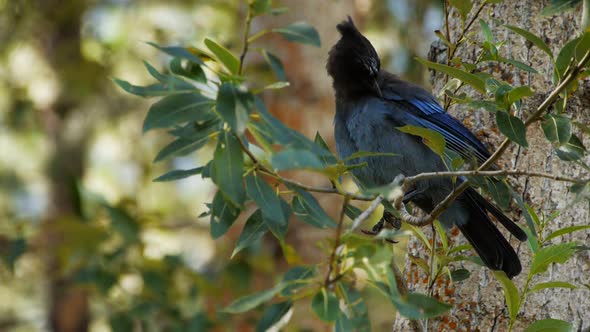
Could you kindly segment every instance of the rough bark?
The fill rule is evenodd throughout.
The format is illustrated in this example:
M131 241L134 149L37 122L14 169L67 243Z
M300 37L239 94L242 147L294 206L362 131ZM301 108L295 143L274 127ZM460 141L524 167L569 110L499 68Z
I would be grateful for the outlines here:
M507 57L520 60L532 66L540 72L536 76L505 65L489 68L498 76L514 85L530 85L537 94L525 102L520 115L530 114L552 90L552 63L543 52L527 43L523 38L502 27L499 23L523 27L544 39L555 55L569 41L579 34L580 9L552 17L543 17L540 13L547 1L506 0L501 4L487 6L480 16L492 27L496 40L507 40L500 52ZM507 331L509 321L501 287L489 270L469 264L464 264L473 273L468 280L455 284L443 281L435 283L434 294L454 306L449 314L441 318L429 321L427 327L429 331L455 330L462 331ZM576 331L590 328L590 297L584 285L590 282L590 257L587 250L576 254L568 263L550 266L549 271L534 278L532 282L547 281L567 281L582 287L575 289L553 289L537 292L529 296L521 308L514 331L521 331L536 320L550 318L561 319L572 323ZM567 184L544 179L520 179L513 181L515 188L539 215L549 215L558 210L563 211L549 226L548 232L574 225L588 224L590 217L587 202L569 206L574 197L568 190ZM580 176L585 172L569 163L562 162L556 157L544 136L539 124L534 124L526 131L530 148L525 150L513 144L499 163L500 167L545 171L571 176ZM494 117L484 110L471 110L463 106L454 106L448 111L466 123L493 150L503 139L495 130ZM566 114L574 120L590 124L590 116L586 110L590 107L590 82L586 79L569 102ZM408 262L404 271L410 290L427 293L426 276L414 263ZM517 247L523 266L523 273L514 279L519 290L523 288L530 262L530 251L526 244L512 238L511 243ZM479 51L478 46L466 44L458 50L456 56L468 62L474 61ZM577 240L586 244L590 242L590 232L584 231L553 240L553 243ZM449 20L452 41L456 40L461 29L458 13L452 11ZM431 53L436 61L446 64L446 51L440 51L442 43L435 43ZM426 250L415 240L409 244L409 255L425 257ZM438 94L445 82L445 77L437 73L432 77L433 91ZM394 325L394 331L408 330L407 320L398 317ZM525 224L524 218L517 208L513 208L511 213L515 220ZM465 241L454 230L454 241Z

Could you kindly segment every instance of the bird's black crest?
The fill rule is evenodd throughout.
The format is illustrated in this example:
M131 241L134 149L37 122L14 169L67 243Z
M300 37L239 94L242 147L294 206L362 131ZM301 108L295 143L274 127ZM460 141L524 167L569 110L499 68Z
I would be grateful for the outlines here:
M354 24L351 17L349 16L348 15L348 20L344 21L337 25L338 30L343 36L349 34L355 34L360 33Z

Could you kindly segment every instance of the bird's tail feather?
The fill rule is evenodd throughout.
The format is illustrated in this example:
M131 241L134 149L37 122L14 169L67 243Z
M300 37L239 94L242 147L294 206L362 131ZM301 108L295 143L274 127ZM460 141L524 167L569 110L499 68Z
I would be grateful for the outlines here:
M519 274L522 268L520 261L515 251L491 220L483 208L488 206L482 206L478 200L470 195L465 195L466 199L462 200L468 207L469 217L467 222L457 225L459 229L467 239L480 257L486 266L492 269L504 271L509 278L511 278ZM489 211L491 212L495 215L494 211Z

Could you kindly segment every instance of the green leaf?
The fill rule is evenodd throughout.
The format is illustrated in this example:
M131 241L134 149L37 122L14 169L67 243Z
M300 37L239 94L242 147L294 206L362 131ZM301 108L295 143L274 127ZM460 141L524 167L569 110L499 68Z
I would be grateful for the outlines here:
M238 208L234 207L231 203L226 201L221 191L218 191L214 197L213 201L210 207L211 212L210 227L210 233L212 238L216 239L220 237L226 233L233 224L239 215L240 211Z
M432 297L418 293L409 293L404 296L396 299L392 298L393 303L400 314L410 319L424 319L436 317L442 315L450 310L453 306L441 302Z
M486 92L485 85L485 81L479 77L475 75L457 68L451 67L446 65L433 62L419 58L415 59L428 67L448 75L461 81L471 86L483 94L487 93Z
M246 128L248 120L248 109L241 103L242 98L247 98L246 93L238 90L235 85L227 82L221 84L218 91L216 109L219 114L225 122L227 122L232 130L239 134L243 133Z
M543 320L539 320L533 323L526 328L524 332L573 332L573 326L568 322L562 320L552 319L545 319Z
M137 221L128 214L125 210L115 207L110 206L106 206L108 211L111 222L112 229L121 235L124 239L126 243L133 243L139 241L140 227Z
M314 27L305 22L296 22L282 28L276 28L272 30L282 35L286 39L290 41L295 42L312 45L312 46L321 47L320 37L318 33Z
M199 137L189 138L179 138L173 141L163 148L155 157L154 162L158 162L163 160L169 157L179 155L185 155L189 153L193 152L199 149L205 145L208 141L210 137L210 134L216 131L216 128L212 127L201 133Z
M195 175L201 174L201 171L202 173L204 167L198 167L196 168L184 170L174 170L166 173L160 176L153 180L155 182L161 182L172 181L186 178Z
M199 64L192 62L188 61L184 67L181 59L176 57L170 61L170 71L175 74L186 77L195 81L203 83L207 83L207 78L205 73Z
M289 86L290 84L289 82L283 81L279 81L270 84L262 88L262 90L275 90L284 88Z
M554 77L554 81L555 83L559 82L565 73L565 71L570 65L572 61L576 54L575 49L576 51L576 46L580 40L579 36L578 38L573 39L566 43L559 52L558 56L555 60Z
M351 155L344 159L344 161L349 161L351 160L364 158L371 157L391 157L398 156L398 154L385 152L378 152L362 151L358 151L351 154ZM422 133L422 131L418 129L417 133L418 132ZM414 128L422 129L424 129L420 127L416 127ZM413 134L419 136L423 137L422 136L418 134ZM406 127L402 127L402 128L409 127L411 126L404 126ZM415 130L413 129L407 129L410 130Z
M428 147L442 158L443 158L446 145L444 138L440 133L433 130L415 126L407 125L402 127L396 127L396 129L402 132L416 136L418 136L422 138L424 144L428 146Z
M585 54L590 50L590 30L585 32L582 36L578 38L579 40L580 41L576 44L575 55L577 61L580 62ZM586 63L586 67L590 67L590 63ZM587 5L590 6L590 4Z
M235 247L232 253L231 258L232 258L238 253L245 248L251 245L263 236L268 230L268 228L265 223L263 219L261 210L259 208L250 216L246 222Z
M536 253L531 264L530 269L530 274L537 274L542 273L546 271L550 264L555 263L565 263L577 250L578 244L575 242L571 242L567 243L562 243L543 248Z
M523 122L518 118L513 116L506 112L496 112L496 119L499 131L512 141L526 148L529 146L526 139L526 128Z
M503 209L507 209L511 201L510 188L503 180L501 180L490 178L485 178L486 185L484 188L485 191L490 194L496 203Z
M535 286L531 288L530 292L540 291L541 290L551 288L551 289L556 288L562 288L573 289L577 288L576 286L568 282L558 281L552 281L550 282L545 282L536 284Z
M547 16L549 16L561 13L576 7L580 2L580 0L551 0L551 3L543 8L542 13L542 15Z
M270 301L281 289L283 285L279 283L279 284L272 288L264 291L245 296L238 299L234 301L227 307L222 311L229 313L240 313L252 310L262 304L262 303Z
M492 272L496 278L502 286L510 319L511 321L515 319L520 309L519 306L520 304L519 293L514 283L506 276L505 272L496 270Z
M285 72L284 67L280 59L273 54L265 50L262 50L262 54L274 73L276 78L280 81L287 81L287 78Z
M175 46L167 47L163 47L149 41L148 44L158 49L163 52L175 57L181 58L198 64L203 65L204 64L202 60L188 49L186 48Z
M166 96L183 93L193 93L197 91L195 87L191 85L184 85L179 87L172 85L157 83L146 86L137 86L130 83L126 81L118 79L112 80L121 88L125 91L131 94L141 97L150 98L148 97Z
M325 150L327 153L324 154L319 157L322 161L324 166L328 166L328 165L337 163L338 160L331 152L329 147L325 141L321 136L319 132L316 132L316 135L314 139L314 143Z
M467 279L470 277L470 273L468 270L464 269L458 269L451 272L451 278L453 283L459 282Z
M217 147L214 153L213 169L212 178L213 182L218 185L220 190L228 200L230 200L234 206L241 206L245 198L245 192L242 180L242 175L244 171L244 165L243 154L238 140L229 131L224 131L219 137Z
M151 106L147 115L144 121L143 128L144 133L152 129L170 127L174 125L178 125L190 121L199 121L209 119L211 116L208 111L214 104L212 100L196 93L178 94L165 97Z
M572 226L557 230L546 237L545 241L548 241L554 238L568 234L579 230L590 229L590 225L579 225L577 226Z
M348 218L352 220L356 219L363 211L356 207L348 203L345 209L345 213Z
M449 3L452 6L458 9L459 13L460 13L462 22L465 22L467 16L471 10L473 5L472 1L470 0L450 0Z
M289 270L284 276L281 283L284 287L281 291L280 295L283 297L289 297L295 295L299 289L308 285L314 282L318 273L315 266L304 267L306 266L296 266Z
M509 25L505 25L505 27L516 33L520 35L547 54L553 61L553 55L550 48L548 46L543 40L532 33L524 29L515 26Z
M480 19L479 22L484 40L492 44L493 44L493 35L491 30L488 24L482 19Z
M371 332L371 323L367 306L361 294L353 287L344 286L342 283L338 283L337 286L342 296L343 303L346 307L346 311L340 310L335 325L335 332L347 332L351 331L360 332Z
M508 94L508 102L511 104L526 97L529 97L534 95L534 91L528 86L520 86L511 90Z
M253 0L250 5L250 6L252 10L252 15L255 16L261 15L270 12L272 8L271 4L271 0Z
M239 70L240 62L238 58L234 56L231 52L221 45L210 39L205 38L204 42L207 47L217 58L229 71L232 74L237 75Z
M555 143L561 145L566 144L570 139L572 135L572 126L571 122L567 117L559 115L546 114L544 117L544 121L540 124L544 132L545 136L551 143Z
M303 221L313 226L320 228L335 227L336 223L331 219L313 196L308 192L294 185L287 184L288 188L296 193L293 198L292 205L293 211L296 216Z
M520 61L513 59L502 57L498 57L498 61L511 64L517 68L530 73L538 74L538 71L530 66Z
M337 318L339 310L339 302L337 297L333 293L329 291L324 288L313 297L311 305L312 309L321 320L328 321L333 321Z
M286 301L274 304L267 308L264 312L261 319L256 327L256 332L264 332L268 330L281 320L289 311L292 307L293 303L292 301Z
M323 169L323 164L321 160L315 154L308 150L296 149L287 149L273 154L271 160L272 165L275 171L279 171L293 169L309 169L316 170Z
M556 151L557 156L562 160L567 161L576 161L584 157L586 151L584 146L581 140L574 134L572 134L569 140L566 144L561 145Z
M246 191L249 197L253 199L260 208L262 212L263 219L267 225L271 230L276 227L282 229L287 227L288 221L288 216L285 215L281 205L281 199L273 189L263 180L258 176L254 175L254 173L250 173L245 179L246 185ZM284 233L282 230L278 233ZM274 228L271 224L276 226Z

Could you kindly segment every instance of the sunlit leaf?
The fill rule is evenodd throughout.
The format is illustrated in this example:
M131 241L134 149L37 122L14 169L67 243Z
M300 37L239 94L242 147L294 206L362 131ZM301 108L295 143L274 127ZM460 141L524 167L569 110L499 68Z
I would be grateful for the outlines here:
M172 85L157 83L146 86L140 86L134 85L126 81L118 79L114 79L114 82L125 91L136 96L148 98L151 97L165 96L183 93L192 93L197 92L196 88L188 83L179 87Z
M398 130L405 133L421 137L424 144L428 146L428 147L442 158L443 158L445 150L446 144L443 135L438 132L425 128L409 125L404 126L395 128Z
M545 240L548 241L554 238L568 234L581 230L588 229L590 229L590 225L579 225L575 226L572 226L556 230L546 237Z
M496 270L492 272L496 278L502 286L510 319L513 320L515 319L519 311L519 293L515 285L506 275L503 271Z
M506 112L496 112L496 119L498 127L501 133L505 135L509 139L514 142L526 148L528 147L526 136L526 128L523 122L518 118L513 116Z
M202 65L204 64L201 59L186 48L181 47L177 46L163 47L149 41L148 44L158 49L163 52L175 57L181 58Z
M552 319L544 319L542 320L538 320L533 323L526 328L523 332L573 332L573 327L571 323L562 320Z
M537 274L542 273L546 271L550 264L555 263L565 263L577 250L578 243L574 242L570 242L568 243L562 243L543 248L538 251L535 255L531 264L530 271L531 274Z
M449 0L449 4L454 7L457 8L461 16L461 20L464 22L472 8L473 4L471 0Z
M546 289L562 288L573 289L577 288L576 286L568 282L558 281L553 281L549 282L545 282L536 284L535 286L530 289L530 292L534 292Z
M224 47L211 39L205 38L204 42L207 47L217 58L229 71L230 73L235 75L238 74L240 63L239 59L235 56L228 50Z
M319 47L321 46L320 37L318 33L314 27L305 22L296 22L282 28L276 28L271 31L279 33L286 39L293 42L297 42L314 46Z

